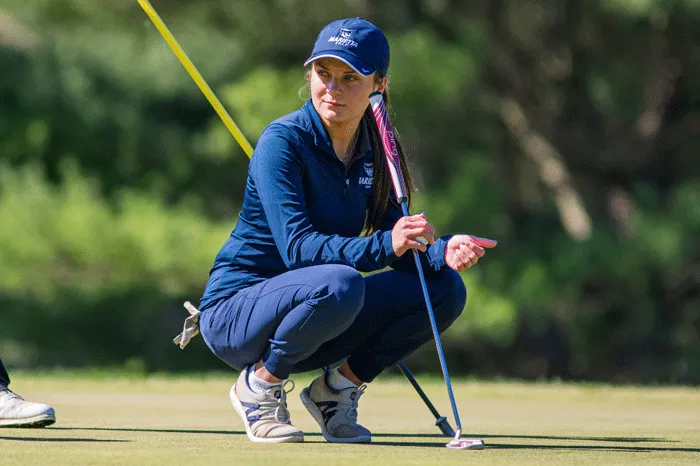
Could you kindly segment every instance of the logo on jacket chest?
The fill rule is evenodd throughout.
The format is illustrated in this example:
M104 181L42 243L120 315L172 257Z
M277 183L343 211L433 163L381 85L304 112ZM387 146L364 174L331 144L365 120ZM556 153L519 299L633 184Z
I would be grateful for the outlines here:
M373 180L373 162L364 162L363 165L363 176L360 176L358 182L361 185L367 187L371 187Z

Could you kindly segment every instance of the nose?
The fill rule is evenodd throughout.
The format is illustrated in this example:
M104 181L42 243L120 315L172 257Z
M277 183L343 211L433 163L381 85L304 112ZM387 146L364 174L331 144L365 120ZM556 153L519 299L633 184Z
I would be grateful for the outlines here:
M339 86L336 78L335 77L331 77L327 82L326 86L329 92L336 92L339 90Z

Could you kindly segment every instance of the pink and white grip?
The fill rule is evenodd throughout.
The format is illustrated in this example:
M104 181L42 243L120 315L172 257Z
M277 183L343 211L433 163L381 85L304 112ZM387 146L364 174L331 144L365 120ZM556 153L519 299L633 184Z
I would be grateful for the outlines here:
M392 126L387 113L382 94L378 92L374 92L369 97L370 102L382 142L397 199L401 202L407 199L406 189L401 169L397 143Z

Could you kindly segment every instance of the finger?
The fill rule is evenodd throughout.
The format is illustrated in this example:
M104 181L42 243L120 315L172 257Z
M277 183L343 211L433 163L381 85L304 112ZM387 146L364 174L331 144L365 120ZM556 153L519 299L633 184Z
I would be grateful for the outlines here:
M426 240L426 244L432 244L435 242L434 235L434 231L431 229L429 224L424 224L422 225L416 225L412 227L413 231L420 230L419 236L424 238Z
M406 219L406 223L409 225L414 226L419 226L427 228L432 228L432 225L428 222L426 218L421 216L413 216L411 217L403 217Z
M425 239L427 244L434 244L434 238L431 232L427 229L423 227L413 227L405 230L407 237L413 239L420 241L418 238L421 237Z
M461 272L466 270L471 266L471 262L467 260L468 261L461 260L458 255L454 255L456 261L455 266L455 270Z
M475 265L479 258L473 251L469 251L471 253L465 261L463 261L466 267L469 268L474 265Z
M427 223L427 221L424 215L422 214L418 214L416 215L404 216L400 218L397 222L397 224L399 223L403 225L411 225L421 223Z
M470 261L472 257L473 257L477 254L466 244L460 244L459 248L458 249L460 252L462 256L463 260L463 262Z
M471 265L475 264L478 259L479 258L475 252L470 249L466 248L465 247L466 251L462 251L462 262L466 264L467 262Z
M472 242L477 245L484 248L491 248L495 247L498 243L498 242L499 241L490 239L478 237L471 235L468 236L470 237Z
M422 243L416 240L412 239L407 239L406 244L410 249L417 249L422 252L426 252L427 250L427 246Z
M407 237L414 238L418 236L423 236L427 238L431 236L425 227L419 226L407 226L404 230L404 232Z
M451 264L449 264L452 268L458 271L462 268L463 264L459 258L456 250L450 257L451 257Z
M462 267L467 264L471 262L470 261L469 253L473 254L474 253L469 250L456 249L454 255L454 256L457 260L460 267Z
M480 257L481 257L485 254L485 250L481 247L470 241L461 244L460 247L464 247L467 248L475 253Z

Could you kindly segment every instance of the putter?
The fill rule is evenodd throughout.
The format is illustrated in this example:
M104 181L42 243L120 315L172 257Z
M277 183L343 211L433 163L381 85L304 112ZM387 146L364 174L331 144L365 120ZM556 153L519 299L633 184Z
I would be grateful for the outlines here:
M435 424L446 437L455 437L455 432L445 417L441 416L419 385L416 379L415 379L405 363L401 362L397 364L399 368L407 378L433 415L436 420Z
M177 41L148 0L137 0L144 11L183 66L205 96L232 135L249 158L253 155L253 148L209 86ZM452 436L451 429L445 418L441 417L421 388L402 362L399 366L438 421L436 424L445 435ZM184 305L189 310L188 303ZM181 344L179 339L175 344ZM443 424L440 419L445 419ZM192 336L197 334L192 332ZM184 344L189 341L189 337Z
M401 169L396 139L387 113L382 94L374 91L369 98L382 142L395 193L398 201L401 206L404 216L409 216L405 183ZM441 342L420 259L417 249L413 249L413 255L422 289L442 370L455 419L457 430L453 440L446 444L447 448L462 450L468 449L479 450L484 448L484 442L480 439L460 439L462 428L443 351Z

